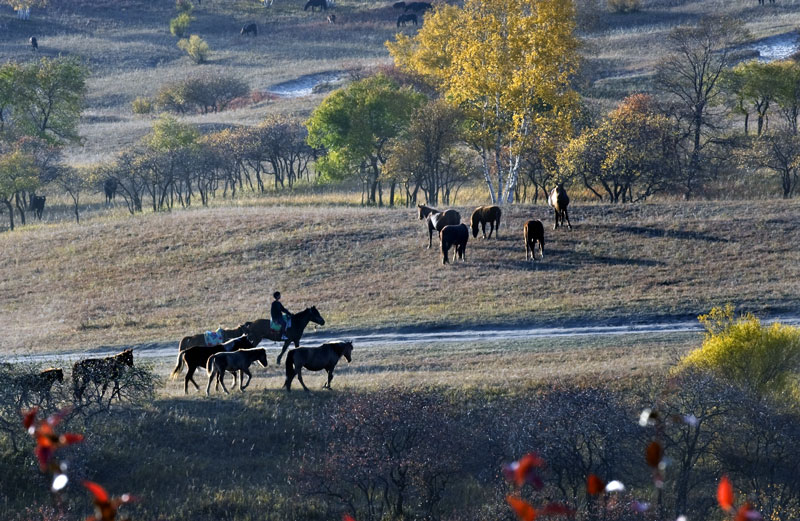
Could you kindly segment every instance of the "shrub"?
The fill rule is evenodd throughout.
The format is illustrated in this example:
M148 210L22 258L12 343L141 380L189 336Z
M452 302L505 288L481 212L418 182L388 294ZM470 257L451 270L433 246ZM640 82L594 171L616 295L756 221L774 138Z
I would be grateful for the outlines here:
M800 328L779 324L763 325L751 313L735 318L733 306L729 304L724 308L713 308L708 315L702 315L698 318L707 331L701 348L690 353L680 362L679 369L690 367L712 371L733 382L746 385L760 394L794 392L798 391L797 379L800 366Z
M609 9L615 12L622 13L627 13L639 11L641 7L641 0L608 0L608 5Z
M165 85L156 96L156 104L159 109L183 113L189 111L199 111L203 113L215 112L225 110L233 100L247 95L249 91L248 85L243 81L237 78L209 74L185 79L178 82Z
M192 3L188 0L176 0L175 5L176 10L182 13L191 13L194 7Z
M170 21L170 30L171 34L175 36L180 38L184 37L188 30L189 26L193 19L188 13L185 12L180 14L175 18Z
M132 102L132 110L134 114L148 114L152 112L153 106L152 101L146 98L142 97L136 97Z
M185 51L196 64L204 63L207 59L210 51L208 44L201 38L197 35L191 35L189 39L183 39L179 40L178 45L179 48Z

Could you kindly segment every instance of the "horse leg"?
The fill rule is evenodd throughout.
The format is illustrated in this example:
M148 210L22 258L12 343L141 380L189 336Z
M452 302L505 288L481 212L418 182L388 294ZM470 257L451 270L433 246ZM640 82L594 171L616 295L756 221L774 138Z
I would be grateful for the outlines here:
M280 364L282 358L291 342L291 340L286 340L280 353L277 358L277 364Z
M185 379L185 384L184 388L185 394L188 394L188 383L191 382L195 386L196 390L200 390L198 385L193 379L193 375L197 368L197 366L188 366L188 370Z
M212 381L216 375L215 370L212 366L212 369L208 377L208 382L206 390L207 397L208 396L210 395L210 389Z
M570 229L572 229L570 221L569 223L568 210L565 208L563 212L562 223L563 226L563 219L566 218L569 230Z
M248 387L252 377L251 374L248 369L244 369L240 370L240 391L242 391L243 392L246 387ZM242 385L243 377L242 373L246 374L248 376L248 380L246 384Z
M430 249L432 245L432 237L433 227L431 226L429 226L429 242L428 249Z
M486 223L484 220L482 223L481 221L482 233L482 238L485 239L487 238L485 229ZM490 230L490 234L491 236L491 232Z
M326 369L328 376L327 383L323 385L323 388L331 389L331 385L330 385L333 378L333 370L328 370Z
M304 390L308 392L309 390L305 384L302 378L302 374L301 373L302 367L295 367L295 369L296 375Z
M230 394L227 388L224 383L224 377L225 371L219 371L217 375L218 377L218 382L222 387L225 393L226 394ZM235 387L235 383L234 381L234 385Z
M557 211L554 207L554 223L553 230L556 230L558 226L559 214L558 209Z

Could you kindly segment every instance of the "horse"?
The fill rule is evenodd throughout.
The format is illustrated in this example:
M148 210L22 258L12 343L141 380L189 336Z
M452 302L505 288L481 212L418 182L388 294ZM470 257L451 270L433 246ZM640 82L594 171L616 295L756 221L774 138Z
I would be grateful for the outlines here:
M461 220L459 212L451 209L441 212L433 208L421 205L418 205L418 220L426 220L426 224L429 232L429 249L432 245L432 234L434 229L439 233L446 225L455 225L460 224Z
M304 7L304 12L310 7L313 13L315 7L319 7L323 10L327 11L328 6L326 0L308 0Z
M184 337L179 343L179 352L194 346L207 346L206 337L205 333L201 333ZM235 328L231 329L221 329L222 335L222 343L241 336L247 334L250 329L252 322L247 322Z
M33 212L36 217L41 220L46 200L46 196L31 195L29 205L29 210Z
M554 221L553 231L560 225L563 227L564 219L566 219L569 229L571 229L571 224L569 220L567 208L569 203L569 198L562 184L558 184L550 193L548 200L548 205L552 207L554 211Z
M267 367L266 349L262 348L255 348L251 349L246 349L230 352L220 352L209 357L206 367L209 378L206 391L208 396L212 380L217 379L217 384L221 384L225 393L230 394L224 384L224 377L225 371L235 372L239 370L239 387L242 392L250 383L252 376L249 370L250 365L257 360L263 367ZM243 374L248 375L248 382L243 385Z
M477 238L478 232L478 226L480 225L482 229L482 236L485 240L487 237L485 227L487 221L490 225L489 239L493 231L495 232L495 237L499 239L499 227L502 211L500 207L496 206L480 206L472 213L471 220L471 225L473 238Z
M290 344L294 343L297 349L299 346L299 342L304 330L310 321L320 325L325 325L325 321L314 305L292 316L291 324L285 331L285 340L280 338L279 332L271 329L269 319L259 319L253 322L249 330L263 339L268 339L277 342L284 341L284 345L277 359L277 363L280 364L281 359Z
M433 7L431 3L425 2L410 2L405 5L404 9L407 13L407 11L414 11L422 13L426 10L432 9Z
M328 14L327 20L329 24L334 24L336 20L336 15L334 14L330 14L329 16Z
M455 246L454 261L459 257L463 262L465 259L465 250L469 235L469 230L465 224L458 224L445 226L440 233L440 242L442 254L442 262L445 266L448 262L449 250L451 246Z
M187 373L184 379L184 392L188 395L188 383L191 382L199 392L200 389L198 385L193 379L193 375L198 367L206 367L210 357L221 352L229 352L242 349L250 349L256 347L259 343L261 339L256 335L251 334L235 338L227 342L213 346L194 346L182 351L178 354L177 363L171 374L172 379L177 378L186 364L187 369ZM236 381L236 376L234 373L234 386Z
M397 27L405 26L407 22L413 22L414 26L418 25L418 22L416 14L403 14L398 17L397 22Z
M241 32L240 30L240 35L252 34L253 37L257 36L258 30L257 32L257 27L256 23L248 23L242 27Z
M291 390L291 382L296 375L305 391L309 391L302 378L301 372L303 368L313 371L326 370L328 374L327 383L322 387L330 389L334 369L343 354L349 364L351 362L352 342L346 341L324 343L320 346L311 348L298 348L289 352L286 359L286 378L284 386L289 393Z
M37 52L38 50L38 41L36 37L32 35L29 39L29 42L31 46L33 52Z
M103 185L103 189L106 199L106 204L110 204L114 198L118 185L118 180L111 178L109 178L104 181Z
M102 395L106 390L109 382L114 381L114 388L111 395L111 399L120 392L119 381L125 366L133 367L133 353L131 348L112 356L100 359L92 358L81 360L74 364L72 374L75 400L80 400L87 386L90 382L97 386L102 384Z
M542 260L544 256L544 247L545 243L544 236L544 228L543 223L539 220L529 220L524 225L524 238L526 249L526 262L528 259L528 253L530 250L530 256L531 260L535 261L535 245L538 241Z
M31 403L40 405L44 402L50 403L51 397L51 389L56 382L63 382L63 370L60 368L49 368L37 373L33 373L25 374L13 377L13 382L19 394L19 399L20 403Z

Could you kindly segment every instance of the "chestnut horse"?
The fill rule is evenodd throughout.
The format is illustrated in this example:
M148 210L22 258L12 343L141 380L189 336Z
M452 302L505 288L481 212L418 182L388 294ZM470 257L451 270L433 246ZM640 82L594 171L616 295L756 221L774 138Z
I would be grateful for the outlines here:
M524 238L526 249L526 262L528 259L528 253L530 250L530 256L531 260L535 261L535 245L538 241L542 260L544 255L544 247L545 243L544 238L544 228L543 223L539 220L529 220L524 225Z
M184 337L179 343L179 352L195 346L207 346L204 332L199 334ZM222 342L226 342L234 338L237 338L248 333L251 323L252 322L247 322L233 329L222 329Z
M75 399L80 400L88 384L92 383L96 386L102 386L101 395L104 395L109 383L114 382L111 400L115 395L119 396L119 381L125 366L133 367L133 356L132 349L128 349L116 355L100 359L86 359L76 362L73 367L72 375Z
M551 192L548 198L548 205L553 208L555 220L553 228L555 230L559 225L563 226L565 218L567 222L568 228L571 229L571 224L569 220L567 208L570 200L562 184L558 184Z
M482 236L485 240L487 237L485 227L487 221L490 225L489 239L493 231L495 232L495 237L499 239L499 226L502 213L501 208L497 206L479 206L473 213L471 217L472 237L477 238L479 224L482 229Z
M445 226L440 233L440 239L442 254L442 264L448 264L449 250L451 246L455 246L455 250L453 259L454 263L458 259L465 260L465 250L469 235L469 230L465 224Z
M426 224L429 232L429 243L428 248L432 247L432 235L434 230L440 232L445 226L452 225L460 225L461 219L459 212L451 209L441 212L433 208L421 205L418 205L418 220L426 220Z
M294 343L297 349L299 346L299 342L304 330L310 321L320 325L325 325L325 321L315 306L313 306L293 315L291 319L291 325L286 329L285 334L286 339L281 339L278 331L271 329L269 319L259 319L251 324L250 331L259 337L277 342L283 341L284 345L277 359L277 363L279 364L290 343Z
M345 356L348 362L351 363L352 342L338 341L326 343L315 348L298 348L289 352L286 359L286 379L284 385L288 393L291 389L291 382L296 375L305 391L309 391L303 381L301 372L303 368L313 371L326 370L328 374L327 383L322 387L329 389L333 376L333 371L341 356Z

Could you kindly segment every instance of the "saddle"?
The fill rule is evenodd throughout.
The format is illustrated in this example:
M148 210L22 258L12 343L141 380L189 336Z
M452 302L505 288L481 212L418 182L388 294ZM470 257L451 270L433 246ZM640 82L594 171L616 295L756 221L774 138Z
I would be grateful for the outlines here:
M224 336L222 328L220 328L216 331L206 331L204 334L206 346L215 346L221 344L224 340Z
M282 327L280 323L275 322L270 319L270 328L275 334L279 333ZM286 331L291 327L291 317L286 316L285 320L286 324ZM281 341L286 339L285 333Z

